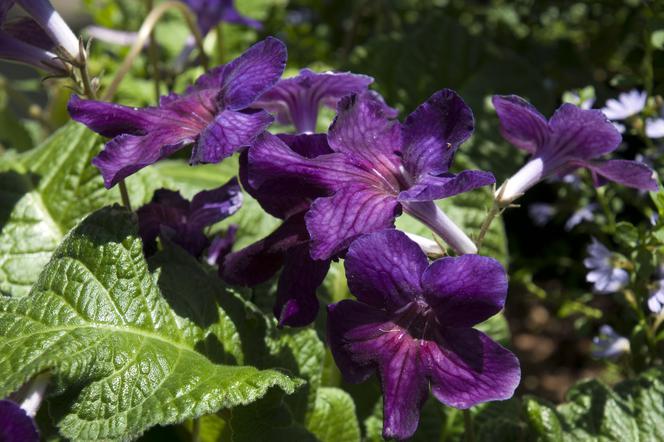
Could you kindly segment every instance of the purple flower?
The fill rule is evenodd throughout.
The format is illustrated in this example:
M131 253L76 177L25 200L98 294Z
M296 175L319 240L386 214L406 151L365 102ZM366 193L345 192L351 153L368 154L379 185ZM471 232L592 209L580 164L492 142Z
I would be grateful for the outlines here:
M10 22L6 21L8 11L14 4L14 0L0 0L0 58L30 65L46 71L50 74L57 76L66 76L68 72L67 68L63 62L57 59L54 50L56 45L49 35L45 33L37 22L30 18L24 17ZM66 26L59 15L53 9L49 2L44 2L53 13L54 20L53 25ZM42 5L36 12L41 12ZM24 3L34 3L32 2L20 2ZM76 44L78 51L78 40Z
M459 253L476 253L475 244L432 202L495 182L492 174L480 171L464 171L456 175L449 172L456 150L472 133L474 121L471 110L456 93L450 90L443 90L435 94L411 114L402 125L388 118L386 113L390 112L382 101L370 93L366 93L344 97L338 104L338 114L327 135L331 153L309 158L297 153L278 138L267 133L260 136L249 151L248 182L255 188L274 178L296 179L310 187L324 190L325 196L315 198L305 216L306 227L311 237L311 255L313 259L325 260L345 250L352 241L362 234L393 227L395 218L404 210L428 226Z
M188 145L193 144L191 163L217 162L248 145L271 124L273 118L265 111L248 108L261 94L275 84L283 72L286 60L286 49L282 41L269 37L250 48L242 55L228 64L217 67L201 77L182 95L172 94L162 97L158 107L134 108L111 103L80 99L74 96L69 103L68 109L73 119L86 125L93 130L112 139L92 162L103 174L106 187L111 187L124 178Z
M237 179L233 178L227 183L217 189L199 192L190 202L182 197L179 192L163 189L156 191L151 202L137 210L139 222L139 233L143 241L146 254L150 255L156 251L156 240L159 235L181 246L192 255L198 257L210 243L204 232L204 228L212 225L235 213L242 206L242 194Z
M257 29L261 29L263 25L259 21L243 16L238 12L234 4L234 0L180 0L189 6L196 15L201 34L204 36L213 28L222 22L244 25Z
M593 338L592 355L597 358L610 359L614 359L622 355L630 352L630 343L628 339L620 335L609 325L601 325L599 335Z
M493 103L499 116L502 136L517 147L533 155L530 161L512 177L496 192L499 202L506 204L516 199L531 187L546 177L554 174L562 176L578 168L587 168L591 172L596 186L602 185L608 180L631 187L656 191L658 187L653 171L646 166L634 161L618 160L596 161L598 157L613 151L618 147L621 141L621 135L599 110L585 110L568 103L563 104L548 121L538 110L521 98L513 96L494 96Z
M590 270L586 277L587 281L593 284L593 291L599 294L608 294L616 292L625 287L629 281L629 273L624 269L616 266L614 255L602 244L592 237L592 243L587 247L588 256L583 262L586 268Z
M206 260L210 266L222 264L224 259L231 251L235 243L237 234L238 226L232 223L224 233L216 236L213 240L207 252Z
M7 442L40 442L39 434L34 421L19 405L12 401L8 400L0 400L0 441Z
M381 383L384 399L383 437L405 439L413 435L418 425L420 409L431 391L436 399L449 406L465 409L482 402L511 398L520 380L519 362L515 355L472 327L496 314L503 308L507 292L506 272L497 261L487 257L472 255L438 259L430 265L422 250L400 231L386 230L361 237L351 244L345 262L349 288L359 301L345 300L329 306L327 338L334 358L345 379L352 383L361 383L377 371Z
M281 80L271 89L261 96L255 106L262 108L276 115L277 121L283 124L293 124L298 133L315 132L318 114L320 106L324 105L335 108L339 100L345 96L365 91L373 81L371 77L349 73L316 73L308 69L303 69L297 76Z
M310 185L299 176L279 176L269 177L259 186L252 186L247 177L247 153L241 155L240 175L244 188L255 198L268 213L284 220L283 224L268 236L241 250L228 254L220 268L220 273L223 279L232 284L253 286L266 281L283 268L279 277L274 313L278 320L280 326L303 326L312 322L316 317L319 307L316 291L323 281L329 269L330 259L315 260L310 257L310 238L305 225L305 214L314 199L325 195L325 189ZM295 152L306 158L314 158L332 153L324 134L280 135L279 139Z

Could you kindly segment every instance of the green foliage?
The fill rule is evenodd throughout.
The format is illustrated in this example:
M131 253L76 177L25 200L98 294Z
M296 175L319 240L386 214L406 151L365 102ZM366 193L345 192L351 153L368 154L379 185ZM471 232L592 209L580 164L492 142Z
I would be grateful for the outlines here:
M57 424L63 436L77 440L100 439L123 440L137 436L151 426L178 422L229 407L252 402L264 395L269 387L278 386L290 394L300 383L275 370L259 370L250 366L216 364L195 349L200 336L191 320L178 315L161 292L158 280L148 271L134 219L126 210L115 207L104 209L93 214L71 232L57 249L28 297L2 299L0 307L0 352L3 356L0 366L0 396L6 396L37 373L47 370L54 375L54 391L67 393L58 409Z

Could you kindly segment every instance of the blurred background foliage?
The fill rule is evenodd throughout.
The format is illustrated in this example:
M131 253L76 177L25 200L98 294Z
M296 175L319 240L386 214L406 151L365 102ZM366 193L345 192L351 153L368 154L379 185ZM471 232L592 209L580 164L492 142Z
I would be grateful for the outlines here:
M302 68L346 70L374 76L376 89L405 116L435 91L445 87L457 90L476 114L476 133L462 149L465 157L480 168L494 171L499 182L518 169L525 157L502 140L489 99L492 94L516 94L527 98L548 117L560 103L564 92L593 85L598 108L621 91L640 87L651 97L664 94L664 2L653 0L594 0L237 0L238 10L264 23L261 32L226 23L208 35L205 45L215 65L230 60L260 38L271 34L285 41L289 52L288 70L292 74ZM617 380L616 370L606 370L589 356L590 340L601 321L617 324L627 320L620 306L604 297L592 297L582 263L591 235L610 239L614 233L598 227L615 217L641 227L648 223L647 194L635 199L635 191L613 186L596 194L585 177L580 186L561 182L538 186L521 201L522 208L506 211L505 219L510 259L511 291L506 312L515 348L525 369L521 392L533 392L558 402L576 379L599 374L606 380ZM2 65L0 84L0 150L26 151L67 120L65 105L71 91L55 80L47 80L41 88L37 74L21 67ZM92 23L119 30L137 31L147 12L147 2L134 0L54 1L79 31ZM169 13L156 29L162 92L181 91L203 71L198 66L179 73L174 64L189 33L178 13ZM147 105L156 102L147 50L124 80L114 99L124 104ZM92 42L91 71L107 86L129 48L96 41ZM565 220L577 210L596 200L600 196L606 210L597 215L597 226L581 225L571 232L564 229ZM658 146L647 146L641 138L627 134L623 156L630 159L647 150L661 176L663 162ZM527 209L531 204L556 201L556 214L544 229L531 222ZM357 387L374 391L357 407L361 419L370 419L378 386ZM324 129L334 114L327 111L319 128Z

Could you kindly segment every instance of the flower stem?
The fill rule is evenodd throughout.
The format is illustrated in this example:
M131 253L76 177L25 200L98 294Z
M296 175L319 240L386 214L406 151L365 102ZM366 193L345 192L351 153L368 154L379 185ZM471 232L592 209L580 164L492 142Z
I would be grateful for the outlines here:
M604 193L604 188L595 188L598 201L607 219L609 229L610 233L616 232L615 231L616 224L615 220L615 216L611 210L608 203Z
M158 51L157 45L155 37L154 29L152 29L150 33L148 50L150 62L152 66L152 71L153 79L155 90L155 101L159 102L160 92L160 84L161 82L159 66ZM154 7L154 0L147 0L147 6L149 11L152 11Z
M491 226L494 219L499 216L509 207L518 207L515 205L511 205L513 200L505 201L503 195L509 181L507 179L504 184L496 191L493 192L494 197L492 206L483 222L482 222L478 236L475 242L477 249L479 250Z
M150 37L152 31L162 16L169 10L178 10L184 17L187 25L193 34L201 56L201 62L205 70L209 69L208 59L205 53L202 37L196 23L195 17L192 12L186 4L176 1L166 1L153 8L145 19L139 30L135 41L116 74L111 84L106 91L103 98L106 102L112 98L123 79L132 67L133 63Z
M464 420L465 440L467 442L475 442L475 436L474 432L473 421L470 409L463 409Z
M118 184L119 189L123 206L129 210L130 212L132 209L130 199L127 187L124 179L122 179Z
M224 50L223 33L222 22L216 27L216 40L217 64L223 64L224 60Z

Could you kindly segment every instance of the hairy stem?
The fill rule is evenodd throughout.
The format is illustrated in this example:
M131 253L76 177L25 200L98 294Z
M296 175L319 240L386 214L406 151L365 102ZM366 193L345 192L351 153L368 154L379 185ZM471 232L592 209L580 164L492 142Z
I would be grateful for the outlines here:
M464 409L463 412L464 418L465 440L467 442L475 442L475 437L474 430L473 421L470 409Z
M208 60L203 47L203 39L196 24L196 20L194 15L186 4L176 1L167 1L160 4L151 10L138 31L136 40L130 50L116 74L111 84L106 91L103 98L106 102L112 98L123 79L129 71L135 60L150 37L152 31L162 16L169 10L178 10L184 17L186 22L194 37L200 53L202 63L205 70L209 69Z
M158 49L155 37L154 29L152 29L150 33L148 50L150 62L152 69L153 80L155 89L155 101L159 102L158 101L160 96L160 86L161 80L160 75L158 53ZM147 6L149 11L152 11L154 8L154 0L147 0Z

